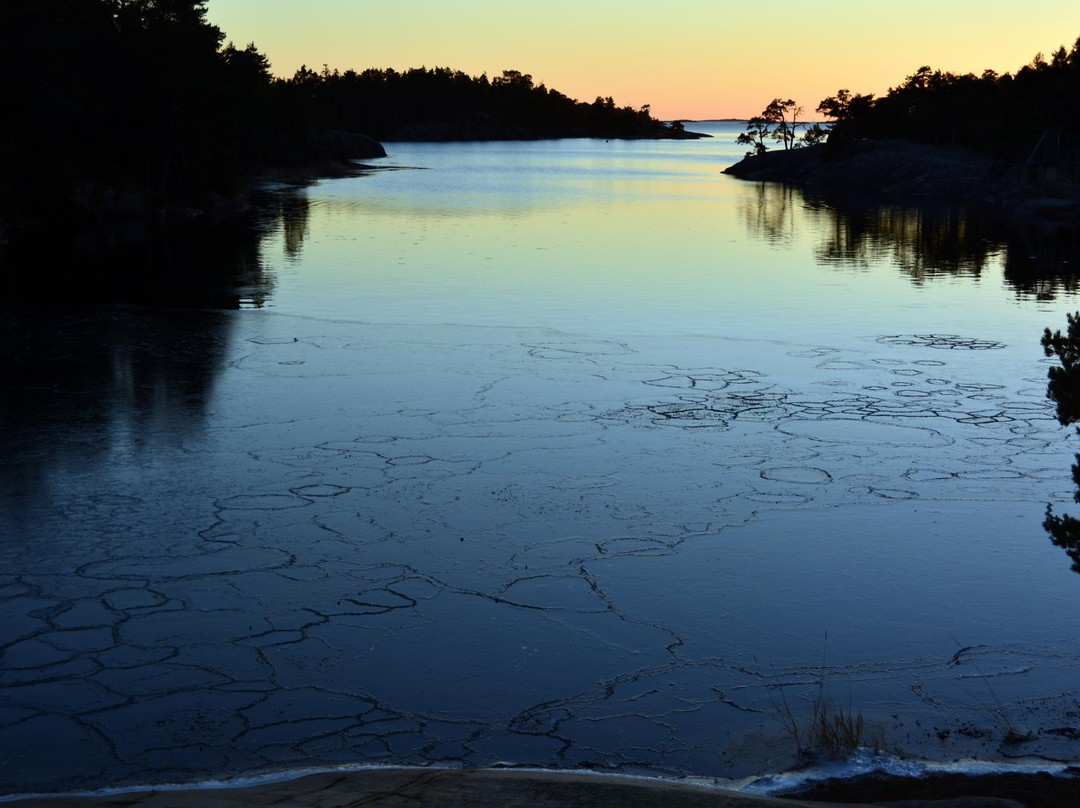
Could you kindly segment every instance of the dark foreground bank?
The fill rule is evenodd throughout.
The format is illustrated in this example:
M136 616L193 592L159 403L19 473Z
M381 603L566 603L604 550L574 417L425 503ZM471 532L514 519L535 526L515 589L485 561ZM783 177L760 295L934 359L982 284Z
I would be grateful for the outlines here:
M846 780L834 779L816 783L800 791L796 796L800 799L834 804L899 803L906 805L923 804L938 805L953 804L965 806L979 804L971 801L977 798L984 804L996 804L988 801L995 800L1005 805L1019 804L1029 808L1071 807L1080 805L1080 779L1043 773L1006 773L978 776L960 776L952 774L931 774L924 777L903 777L872 775Z
M284 780L208 788L150 790L92 796L42 797L17 800L6 804L20 808L173 808L267 806L282 808L343 808L362 805L389 808L447 808L463 806L521 808L593 808L597 806L707 808L797 808L816 805L878 805L890 803L914 808L1003 808L1057 806L1076 806L1080 800L1080 780L1031 773L974 777L943 775L920 778L867 778L827 781L794 797L759 796L696 783L601 775L507 769L485 770L377 769L315 773Z

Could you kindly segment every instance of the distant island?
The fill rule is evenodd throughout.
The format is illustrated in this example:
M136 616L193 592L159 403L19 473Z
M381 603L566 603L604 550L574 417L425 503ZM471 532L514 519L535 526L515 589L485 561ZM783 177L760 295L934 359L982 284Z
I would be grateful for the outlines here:
M670 126L653 118L648 105L638 109L617 106L611 97L598 97L591 103L578 102L557 91L535 83L531 75L508 69L490 80L485 74L475 78L448 68L418 68L405 71L370 69L362 71L313 71L304 66L290 79L274 83L288 108L301 110L311 125L364 132L382 141L433 141L512 140L580 137L612 139L647 139L692 138L704 136L686 131L679 121Z
M510 69L495 77L471 77L450 69L316 71L303 66L289 79L273 78L269 60L253 43L242 48L225 43L224 33L207 21L206 0L37 0L6 4L0 15L0 63L7 77L5 126L0 129L0 236L68 219L185 217L206 210L228 210L253 175L271 168L315 175L339 171L353 160L385 155L379 140L476 140L580 137L609 138L697 138L680 124L668 125L653 118L649 108L618 107L610 96L581 103L533 81L530 75Z
M1080 107L1071 101L1080 97L1080 38L1069 51L1062 46L1048 60L1040 53L1013 75L986 70L980 75L957 75L923 66L881 98L841 91L821 101L816 111L833 122L828 128L798 120L802 111L791 101L773 100L762 114L751 119L740 141L752 147L746 158L724 171L738 177L895 196L932 197L941 201L983 202L1004 205L1024 213L1080 221ZM779 149L768 149L770 142L783 146Z

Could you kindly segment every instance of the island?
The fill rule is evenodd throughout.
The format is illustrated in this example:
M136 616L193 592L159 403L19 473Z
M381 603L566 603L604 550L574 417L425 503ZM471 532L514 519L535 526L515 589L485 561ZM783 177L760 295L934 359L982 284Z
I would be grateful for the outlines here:
M1061 101L1080 93L1080 39L1068 50L1062 46L1047 59L1040 53L1013 74L985 70L981 75L959 75L922 66L880 98L842 90L820 102L816 110L829 124L799 121L802 110L791 100L774 99L759 116L751 118L739 142L752 146L745 159L725 170L730 175L751 180L784 182L818 190L841 191L899 199L991 204L1021 215L1080 222L1080 114L1074 106ZM783 148L770 149L772 141Z

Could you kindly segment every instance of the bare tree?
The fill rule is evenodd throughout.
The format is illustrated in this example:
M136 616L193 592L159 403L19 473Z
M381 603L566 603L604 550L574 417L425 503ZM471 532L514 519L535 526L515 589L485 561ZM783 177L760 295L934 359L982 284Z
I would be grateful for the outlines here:
M736 138L738 143L751 146L752 150L747 154L760 154L768 150L766 140L773 140L782 144L784 149L791 149L803 145L797 134L797 130L808 125L799 119L804 110L791 99L783 100L775 97L767 106L760 115L750 118L747 123L747 129Z

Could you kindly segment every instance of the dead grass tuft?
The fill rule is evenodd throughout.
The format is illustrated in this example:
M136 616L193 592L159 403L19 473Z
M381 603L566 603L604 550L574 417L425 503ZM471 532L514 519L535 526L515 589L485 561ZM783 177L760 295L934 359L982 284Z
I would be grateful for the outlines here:
M801 719L795 715L788 702L782 686L777 685L770 689L770 700L782 723L792 738L800 755L825 754L840 757L869 744L862 712L850 707L840 707L827 695L825 674L826 666L827 632L826 631L822 663L817 679L817 692L811 704L809 715ZM882 745L881 739L875 739L873 746L879 749Z

